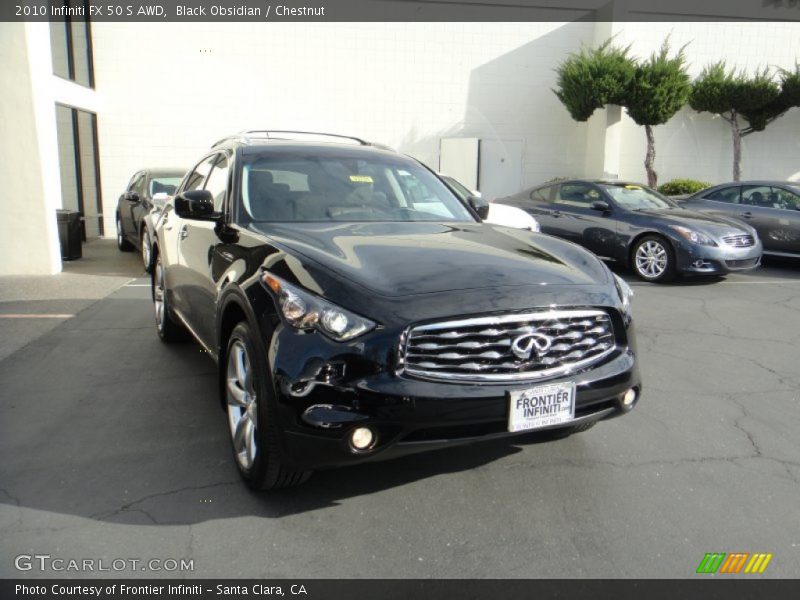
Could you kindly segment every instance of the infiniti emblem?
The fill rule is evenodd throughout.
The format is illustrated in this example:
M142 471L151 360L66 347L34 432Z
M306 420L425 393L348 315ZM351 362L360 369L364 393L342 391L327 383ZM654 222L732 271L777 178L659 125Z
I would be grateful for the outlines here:
M532 355L543 355L551 346L553 341L551 337L540 333L532 332L520 336L514 339L511 346L511 350L515 356L521 359L530 359Z

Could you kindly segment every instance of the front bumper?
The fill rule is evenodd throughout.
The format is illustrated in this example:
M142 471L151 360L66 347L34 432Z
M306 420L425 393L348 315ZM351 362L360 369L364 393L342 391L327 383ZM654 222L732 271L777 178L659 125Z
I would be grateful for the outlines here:
M519 435L526 432L509 433L507 429L509 407L508 392L554 382L571 381L576 382L575 419L568 426L610 418L627 413L638 403L641 388L631 325L627 332L628 345L620 347L600 364L581 372L558 378L519 384L470 384L434 382L397 375L369 360L395 336L388 333L358 345L359 356L347 356L340 346L320 338L318 334L302 335L279 325L269 351L285 462L298 469L317 469L391 458L428 450L478 441ZM356 452L350 448L349 435L358 426L368 426L377 433L377 441L369 452ZM629 406L622 404L622 397L631 387L637 390L636 402Z
M682 273L707 274L723 274L754 269L760 265L763 249L761 241L757 240L754 246L742 248L724 245L713 247L694 244L681 240L676 243L677 251L676 256L677 270Z

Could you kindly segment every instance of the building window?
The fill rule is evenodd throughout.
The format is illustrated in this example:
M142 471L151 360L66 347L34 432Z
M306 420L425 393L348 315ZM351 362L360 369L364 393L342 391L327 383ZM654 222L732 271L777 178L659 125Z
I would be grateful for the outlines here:
M51 50L54 73L58 76L70 80L87 87L94 87L94 78L91 37L91 29L89 21L86 17L75 17L65 16L63 21L50 21ZM88 0L56 0L52 6L62 5L67 9L74 9L80 6L85 8L84 14L88 14ZM64 14L68 15L70 11L65 10Z
M102 236L104 232L102 216L102 200L100 188L99 157L97 143L97 119L96 114L56 103L57 131L63 208L80 212L83 218L84 234L88 238Z

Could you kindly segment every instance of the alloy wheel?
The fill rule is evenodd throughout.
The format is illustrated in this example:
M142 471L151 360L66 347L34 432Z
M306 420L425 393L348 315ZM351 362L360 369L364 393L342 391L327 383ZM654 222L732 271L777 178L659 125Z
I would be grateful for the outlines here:
M637 271L644 277L648 279L655 279L663 275L667 268L668 264L668 256L667 251L662 244L655 240L647 240L637 248L635 256L635 262Z
M146 231L142 237L142 258L144 265L145 269L149 269L150 265L151 257L151 248L149 235Z
M158 330L162 332L164 325L165 311L164 296L165 292L164 283L164 273L160 256L159 256L154 269L153 282L155 317Z
M250 358L244 344L237 339L231 345L228 354L226 376L226 394L228 419L231 436L237 461L242 469L249 470L254 463L257 449L256 444L256 434L258 417L257 412L257 398Z

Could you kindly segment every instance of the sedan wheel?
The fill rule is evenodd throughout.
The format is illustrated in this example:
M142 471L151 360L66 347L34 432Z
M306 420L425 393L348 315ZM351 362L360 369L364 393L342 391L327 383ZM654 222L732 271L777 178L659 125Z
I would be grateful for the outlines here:
M149 273L152 268L151 259L152 261L152 251L149 233L144 229L141 240L142 255L142 259L145 271Z
M121 251L129 251L133 248L131 244L125 238L123 232L121 219L118 216L116 222L117 235L117 239L118 249Z
M165 296L164 285L164 273L160 257L156 262L153 280L153 295L156 323L159 334L163 331L165 312L165 305L164 300Z
M660 282L670 280L674 275L674 261L672 249L668 242L656 236L647 236L638 242L633 252L633 265L636 272L642 279L654 282Z
M227 409L229 426L236 459L240 467L245 471L250 470L255 460L257 450L256 437L258 418L257 394L255 389L251 361L246 348L241 341L237 340L230 346L227 363Z

